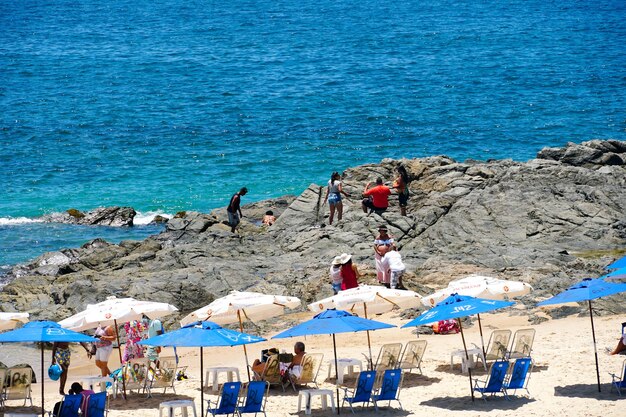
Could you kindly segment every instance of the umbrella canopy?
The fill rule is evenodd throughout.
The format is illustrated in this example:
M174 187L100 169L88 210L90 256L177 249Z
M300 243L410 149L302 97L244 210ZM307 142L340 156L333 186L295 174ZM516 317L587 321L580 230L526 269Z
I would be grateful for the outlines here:
M442 320L453 319L459 319L466 316L487 312L502 308L508 307L514 304L513 302L496 300L489 300L456 294L452 294L434 307L402 326L402 328L424 325ZM461 321L459 320L463 344L467 361L469 358ZM471 368L468 369L472 402L474 399L471 376Z
M587 301L589 309L594 350L596 367L597 381L598 391L601 391L599 372L599 367L593 318L591 300L598 298L607 296L626 291L626 284L608 282L600 278L595 279L589 278L585 278L580 282L573 285L564 291L549 299L538 303L538 306L542 306L572 302L580 302Z
M396 327L394 325L358 317L346 311L329 309L315 315L312 319L299 324L272 337L272 339L311 335L332 335L335 363L336 377L338 380L338 369L336 345L335 334L340 333L348 333L383 329ZM337 398L339 398L339 389L337 385ZM339 405L337 410L339 414Z
M626 278L626 267L622 267L609 273L602 276L600 278L607 280L615 280L622 279Z
M335 295L312 303L307 306L312 312L318 312L328 309L334 308L346 310L352 313L362 315L383 313L388 312L394 309L404 309L417 307L421 298L419 294L413 291L392 289L380 286L361 285L358 287L342 291Z
M264 338L223 328L216 323L208 321L201 322L197 321L189 324L177 330L150 338L139 342L139 344L151 346L190 347L200 347L200 376L201 410L203 406L203 388L204 384L203 377L203 347L232 346L242 345L261 342L266 340Z
M14 329L19 322L24 323L28 323L29 313L9 312L0 312L0 331L10 330Z
M625 256L621 258L612 263L606 267L607 270L623 268L626 268L626 256Z
M86 309L74 315L59 322L64 327L72 330L79 331L96 328L99 325L108 325L115 324L117 327L117 322L126 322L134 320L140 320L145 315L152 319L159 318L178 311L176 307L166 303L137 300L133 298L118 298L111 296L104 301L96 304L91 304L87 305Z
M503 280L491 277L476 275L471 275L464 278L452 281L448 285L448 287L426 296L422 298L423 305L427 307L431 307L453 294L465 295L479 298L495 300L504 300L513 297L525 295L531 292L532 288L529 284L517 281Z
M254 292L247 292L233 291L224 297L215 300L211 303L189 314L181 320L181 326L198 321L209 320L221 324L227 324L240 322L242 314L247 319L251 321L257 321L274 317L283 314L286 308L294 309L300 306L301 302L299 298L295 297L276 295L270 295Z
M35 321L27 323L21 328L0 334L0 343L13 342L93 342L98 339L63 328L57 323L49 321ZM44 402L44 349L42 343L41 348L41 394L42 398L41 402L42 412L42 416L45 415Z

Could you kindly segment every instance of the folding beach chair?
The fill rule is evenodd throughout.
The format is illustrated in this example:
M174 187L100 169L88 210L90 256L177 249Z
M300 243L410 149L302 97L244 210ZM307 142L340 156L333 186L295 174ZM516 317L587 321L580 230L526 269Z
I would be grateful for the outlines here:
M514 394L519 389L525 389L530 397L530 393L527 388L533 365L532 360L529 356L528 358L522 358L516 359L506 380L503 386L503 388L507 397L509 396L509 390L513 390Z
M296 389L296 385L308 385L309 383L314 384L318 389L318 385L316 379L320 369L324 355L321 353L315 353L311 354L305 354L302 360L301 371L299 376L297 378L294 374L289 375L289 379L287 380L287 384L291 384L295 392Z
M477 391L481 393L483 400L487 401L485 394L490 394L493 396L498 393L501 393L508 399L506 392L503 388L504 381L506 376L509 365L508 361L501 360L493 362L490 373L486 381L475 379L474 387L474 391Z
M5 384L7 377L7 369L3 368L0 368L0 409L4 409L4 394Z
M28 367L13 367L8 369L7 385L4 391L4 400L24 400L24 407L26 403L28 399L32 407L31 387L32 377L32 370Z
M207 410L206 415L210 414L214 416L221 415L235 414L236 412L238 402L238 398L241 387L241 382L227 382L222 387L221 393L216 401L214 406L212 400L207 400Z
M512 343L511 347L506 355L506 359L510 359L530 357L531 355L532 347L535 335L535 329L520 329L515 332Z
M505 358L511 337L511 330L494 330L491 334L489 340L486 351L485 359L488 361L500 360Z
M281 385L284 391L285 387L283 384L282 376L280 372L280 368L277 354L270 356L267 360L264 368L262 373L257 372L249 366L251 371L254 375L253 374L253 379L257 381L264 381L271 385Z
M130 360L123 366L118 378L115 379L113 389L116 394L122 387L122 382L121 378L124 378L126 391L131 392L135 389L137 393L148 391L148 397L150 396L149 389L149 378L150 360L147 358L137 358Z
M391 370L385 370L383 377L381 387L378 391L378 393L371 396L373 402L377 411L378 407L377 403L380 401L389 401L388 405L390 408L391 401L397 401L402 409L402 405L399 398L403 376L402 369L393 369Z
M84 398L82 395L78 394L79 395L65 395L61 403L56 417L79 417L79 410Z
M86 417L104 417L107 412L107 406L106 408L107 398L107 393L105 392L90 394L87 401L87 412L83 415Z
M364 355L367 359L368 364L368 368L373 367L369 370L374 370L378 372L382 372L388 369L394 369L398 367L398 363L402 352L402 343L392 343L390 344L386 344L382 346L375 362L372 361L373 358L369 358L365 353Z
M175 357L167 357L158 358L159 367L155 370L151 370L151 372L146 383L146 389L148 393L148 397L152 397L152 390L163 388L163 393L165 393L167 389L172 389L175 394L176 392L175 387L175 383L177 380L177 376L178 366ZM180 369L184 372L185 367Z
M421 366L421 362L427 346L427 340L414 340L416 341L411 341L406 344L399 363L399 368L403 370L408 370L409 373L413 369L418 369L421 375L422 373Z
M348 402L351 410L354 414L353 404L358 403L365 403L365 405L369 404L372 400L372 392L376 378L376 371L363 371L365 372L360 372L356 382L356 385L354 389L344 388L344 397L342 403Z
M619 375L610 373L612 379L611 392L615 387L617 390L619 395L621 396L622 394L622 390L623 388L626 392L626 360L622 363L621 380Z
M248 384L245 398L237 405L236 411L238 415L254 413L255 417L257 413L263 413L266 417L265 406L269 391L269 384L264 381L250 381Z

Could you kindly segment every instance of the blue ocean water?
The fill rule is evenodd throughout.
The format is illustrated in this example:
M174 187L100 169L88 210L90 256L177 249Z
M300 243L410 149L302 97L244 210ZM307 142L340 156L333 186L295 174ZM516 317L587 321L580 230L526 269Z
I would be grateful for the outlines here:
M332 171L389 157L420 157L444 153L459 160L496 158L531 159L540 148L596 138L626 139L626 3L622 0L553 2L541 0L485 2L449 0L387 2L374 0L356 2L320 0L144 1L0 0L0 266L22 261L52 248L65 247L99 236L114 240L154 233L153 229L116 230L36 225L20 220L73 207L84 210L107 205L129 205L144 213L173 213L180 210L206 210L226 204L230 195L244 184L250 191L244 202L300 192L311 182L324 183Z

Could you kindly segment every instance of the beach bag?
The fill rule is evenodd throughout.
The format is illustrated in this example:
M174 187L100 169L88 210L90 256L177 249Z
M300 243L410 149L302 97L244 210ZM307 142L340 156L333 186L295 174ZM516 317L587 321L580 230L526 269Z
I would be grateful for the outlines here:
M459 333L460 329L458 323L453 318L449 320L442 320L438 321L434 326L433 324L433 329L434 333L439 334Z

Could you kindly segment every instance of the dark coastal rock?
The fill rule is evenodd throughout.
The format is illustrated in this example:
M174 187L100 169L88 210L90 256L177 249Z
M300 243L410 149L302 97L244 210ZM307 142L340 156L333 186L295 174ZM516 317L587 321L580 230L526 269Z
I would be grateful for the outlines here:
M70 209L62 213L54 213L47 215L41 217L42 221L47 222L84 225L97 225L119 227L128 226L133 226L133 222L136 212L132 207L115 207L104 207L95 209L85 213L75 209Z
M458 162L444 156L410 160L388 160L347 170L342 177L346 193L343 219L328 226L328 205L324 202L325 188L312 183L302 194L244 205L239 235L230 232L224 207L208 214L183 211L169 220L163 233L140 242L126 241L116 245L97 239L79 248L49 253L26 265L17 266L7 275L9 282L0 293L0 307L32 312L34 318L60 319L91 303L113 295L168 302L181 308L181 316L235 289L300 296L305 304L332 294L328 279L329 260L341 252L351 253L362 274L361 282L376 284L372 244L380 224L387 225L408 268L403 283L423 294L447 285L448 281L474 273L529 282L536 290L520 300L520 308L511 313L529 315L540 322L536 302L551 296L583 278L602 275L603 267L626 251L626 165L615 163L624 159L625 142L593 141L560 149L543 149L536 159L523 163L508 160ZM380 176L390 184L400 163L406 167L411 178L408 217L401 217L395 196L389 209L380 215L362 213L360 202L364 185ZM616 295L593 303L595 315L626 312L626 295ZM270 228L259 225L264 213L271 209L278 219ZM582 304L565 312L585 311L586 304Z

